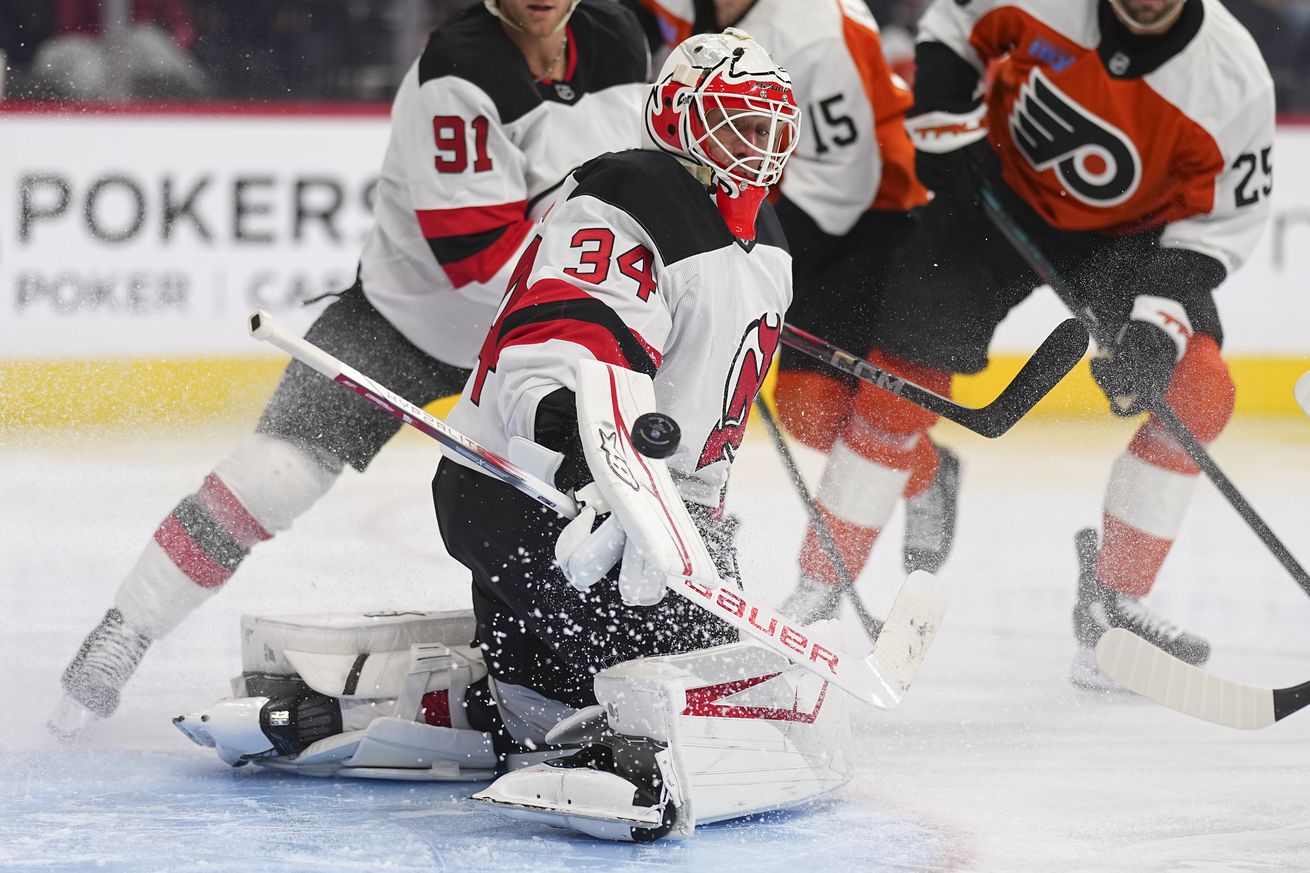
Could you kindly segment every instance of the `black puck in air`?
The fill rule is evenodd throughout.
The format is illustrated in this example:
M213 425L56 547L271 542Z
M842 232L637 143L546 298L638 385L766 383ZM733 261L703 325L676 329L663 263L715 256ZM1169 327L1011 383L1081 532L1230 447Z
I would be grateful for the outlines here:
M663 459L673 454L677 449L681 438L680 427L671 416L658 412L647 412L637 417L631 430L632 442L635 449L644 456L655 459Z

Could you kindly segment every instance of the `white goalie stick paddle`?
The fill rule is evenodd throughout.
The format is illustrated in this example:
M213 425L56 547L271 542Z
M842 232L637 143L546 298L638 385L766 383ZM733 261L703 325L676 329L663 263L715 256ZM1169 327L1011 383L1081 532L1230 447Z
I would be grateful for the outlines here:
M1234 728L1253 729L1266 727L1310 705L1310 682L1281 689L1253 686L1220 677L1183 662L1123 628L1112 628L1103 635L1096 648L1097 663L1109 676L1129 690L1171 709L1199 719Z
M1298 405L1307 416L1310 416L1310 370L1300 376L1294 386L1294 397Z
M668 588L715 615L751 638L877 708L890 709L898 704L913 681L945 613L945 589L935 577L921 570L911 574L898 594L872 652L863 658L847 654L841 646L816 638L773 609L755 602L752 596L720 582L671 574L666 581ZM569 496L503 458L299 336L288 331L262 310L249 316L250 335L266 341L436 440L446 455L466 460L482 471L532 497L566 519L577 515L577 506Z

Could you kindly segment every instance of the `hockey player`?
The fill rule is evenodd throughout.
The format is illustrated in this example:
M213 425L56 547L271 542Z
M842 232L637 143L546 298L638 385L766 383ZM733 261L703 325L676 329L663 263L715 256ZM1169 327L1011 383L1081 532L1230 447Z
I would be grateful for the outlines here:
M799 118L789 78L754 40L733 29L690 38L671 53L653 87L645 115L647 147L596 159L572 175L514 271L511 289L481 351L477 368L448 421L471 438L577 496L583 512L567 525L521 493L461 463L443 459L432 488L446 549L471 570L477 633L500 712L515 742L527 746L582 740L582 752L505 775L477 797L503 810L612 839L648 839L706 822L795 802L840 783L844 769L841 721L825 684L752 644L736 643L733 629L666 589L668 573L708 578L731 575L731 545L715 535L724 489L753 402L777 348L782 317L791 299L790 259L776 216L764 199L795 145ZM681 443L665 461L634 455L625 423L657 407L681 424Z
M937 0L923 15L919 37L914 112L907 124L918 150L918 175L935 193L916 239L916 264L890 292L874 325L876 347L943 372L972 373L984 368L994 327L1034 288L1035 276L979 208L978 190L984 179L1079 295L1079 314L1094 317L1113 340L1097 350L1091 368L1115 415L1135 416L1163 398L1202 443L1214 441L1232 415L1235 388L1220 352L1223 335L1212 292L1248 256L1267 221L1275 106L1271 79L1254 41L1217 0ZM1148 417L1113 467L1104 500L1101 543L1091 530L1078 534L1080 575L1074 621L1079 651L1072 678L1078 683L1100 684L1091 650L1107 627L1125 627L1193 665L1207 660L1209 644L1160 617L1143 605L1181 525L1199 470L1158 422ZM872 471L850 486L895 493Z
M874 301L903 248L913 223L911 211L929 199L914 174L914 149L903 124L913 99L907 85L892 72L884 57L879 29L863 0L825 0L806 4L783 0L641 0L658 21L663 39L673 45L688 34L734 25L753 33L791 73L807 120L779 191L775 209L791 247L796 298L786 320L847 349L869 351ZM781 422L799 441L830 456L815 497L847 574L859 576L901 493L907 498L906 569L938 570L948 554L954 533L959 461L952 452L919 435L934 423L936 416L860 382L793 350L783 349L775 395ZM842 580L811 524L800 555L801 584L781 609L803 621L831 617L839 605L836 585ZM950 376L875 350L873 362L948 395ZM889 479L874 500L868 499L860 470Z
M459 392L544 200L569 172L597 154L636 145L649 62L646 45L632 13L602 0L487 0L438 30L402 81L393 106L391 135L378 188L375 225L362 253L357 283L323 311L307 334L315 343L419 404ZM253 547L284 530L326 492L347 463L362 472L400 426L397 420L318 376L302 363L291 362L255 429L165 519L118 590L113 605L63 673L64 700L51 725L58 733L73 734L94 717L108 717L119 705L120 691L153 641L163 637L225 584Z

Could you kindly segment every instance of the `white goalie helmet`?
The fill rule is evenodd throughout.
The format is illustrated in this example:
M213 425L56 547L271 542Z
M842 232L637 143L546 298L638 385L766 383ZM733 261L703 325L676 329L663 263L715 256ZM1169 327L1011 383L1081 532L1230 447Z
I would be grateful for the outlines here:
M483 5L490 13L516 29L522 29L518 23L506 17L502 13L500 7L500 0L483 0ZM554 30L556 32L565 27L573 12L582 0L571 0L568 11Z
M722 33L695 35L673 49L649 93L645 113L645 132L655 147L708 169L718 187L717 203L732 231L741 238L753 238L755 214L768 188L780 180L785 163L797 145L800 115L789 76L749 34L730 27Z

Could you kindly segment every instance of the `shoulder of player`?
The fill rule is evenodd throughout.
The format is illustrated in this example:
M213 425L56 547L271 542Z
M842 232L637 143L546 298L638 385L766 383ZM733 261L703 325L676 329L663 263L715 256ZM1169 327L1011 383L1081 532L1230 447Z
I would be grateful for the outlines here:
M649 58L646 35L636 13L614 0L583 0L570 18L570 26L579 43L579 51L591 53L590 90L599 90L613 85L647 80Z
M792 0L759 0L741 19L739 26L751 34L783 67L804 55L817 56L825 47L830 52L835 45L840 45L843 37L843 16L839 2L796 3Z
M634 149L603 155L590 161L573 174L573 186L566 198L591 197L625 213L644 228L666 265L736 244L708 193L677 159L656 150ZM757 222L757 244L786 249L785 237L771 208L766 203Z
M527 71L522 55L504 33L496 19L479 2L433 33L418 63L418 83L420 88L440 79L457 79L484 93L495 106L502 123L509 123L525 115L541 103L541 98Z
M1273 80L1263 55L1253 36L1222 3L1211 0L1197 0L1204 3L1205 18L1197 40L1197 48L1205 53L1204 60L1200 61L1201 66L1215 65L1213 72L1222 75L1237 74L1251 95L1273 90Z
M1200 27L1188 45L1162 66L1146 75L1145 80L1155 91L1212 134L1227 142L1232 133L1220 135L1224 131L1241 130L1273 123L1273 80L1256 43L1246 30L1220 3L1204 0L1204 17ZM1238 140L1247 135L1239 132Z

